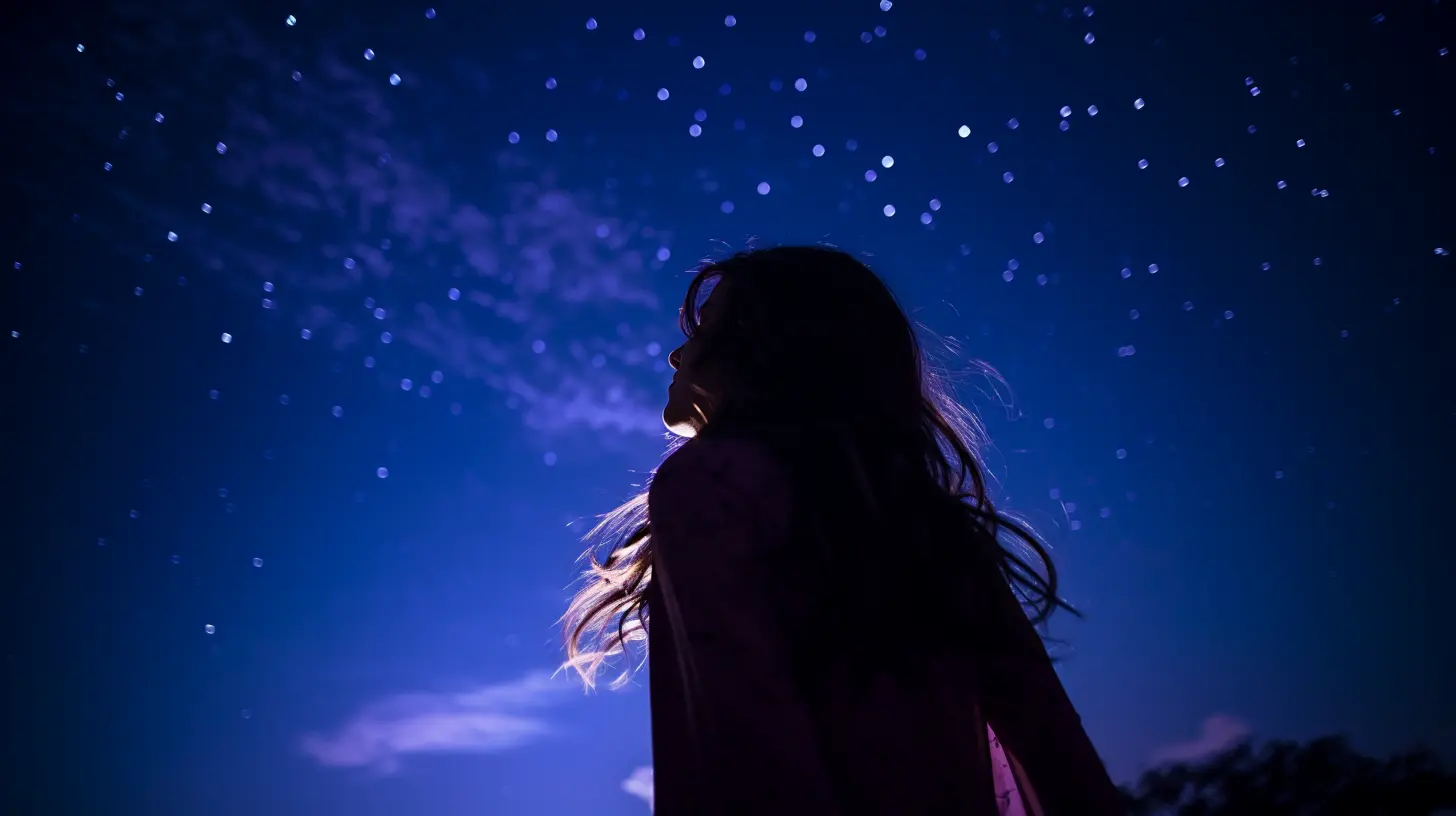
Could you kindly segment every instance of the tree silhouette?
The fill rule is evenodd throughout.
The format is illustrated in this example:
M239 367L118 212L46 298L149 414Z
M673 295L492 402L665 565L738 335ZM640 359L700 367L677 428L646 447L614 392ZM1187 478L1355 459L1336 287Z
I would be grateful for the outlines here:
M1131 816L1322 816L1326 814L1351 814L1355 816L1428 816L1456 809L1456 776L1445 770L1433 752L1421 747L1382 761L1355 752L1343 737L1331 735L1302 744L1288 741L1271 741L1257 750L1246 742L1205 760L1167 765L1145 772L1134 788L1122 789Z

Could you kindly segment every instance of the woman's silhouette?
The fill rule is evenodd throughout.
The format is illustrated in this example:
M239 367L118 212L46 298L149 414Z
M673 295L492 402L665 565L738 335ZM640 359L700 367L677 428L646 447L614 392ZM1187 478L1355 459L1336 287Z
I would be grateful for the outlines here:
M1056 572L1039 540L991 506L979 453L984 434L974 416L959 405L923 357L914 327L877 275L849 254L821 246L751 250L703 267L689 286L679 321L687 341L669 357L675 371L663 420L683 440L657 470L646 492L608 514L593 534L609 548L604 560L592 555L587 581L565 616L568 662L591 684L604 661L644 638L648 646L657 813L661 816L720 814L1034 814L1098 816L1119 811L1118 795L1058 679L1035 627L1059 606Z

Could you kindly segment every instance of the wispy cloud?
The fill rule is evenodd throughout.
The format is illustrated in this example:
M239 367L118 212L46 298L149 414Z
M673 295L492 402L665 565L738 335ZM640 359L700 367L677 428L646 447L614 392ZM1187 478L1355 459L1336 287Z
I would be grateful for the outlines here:
M389 697L366 706L334 732L306 734L299 743L303 752L322 765L340 767L363 767L387 774L397 771L405 755L427 753L491 753L511 749L548 736L552 730L541 711L559 702L571 687L569 683L543 672L530 674L513 682L485 686L449 694L406 694Z
M622 782L622 789L628 793L644 800L648 805L650 811L655 809L654 798L654 772L651 766L636 768L629 777Z
M1245 722L1222 714L1216 714L1209 717L1202 723L1199 735L1194 739L1164 746L1153 753L1152 760L1155 764L1175 762L1194 762L1213 756L1238 744L1250 735L1251 729Z
M147 185L119 183L109 188L131 215L142 251L186 255L192 266L221 277L237 294L283 314L301 332L342 352L376 357L375 370L387 382L410 378L444 394L483 386L521 414L524 424L544 433L587 430L660 435L661 369L673 324L660 313L654 278L663 274L671 232L617 213L619 205L597 178L573 185L533 157L534 148L505 144L484 150L469 118L436 117L430 139L422 138L420 112L456 109L459 99L480 96L483 66L460 64L452 77L404 77L399 87L355 53L324 44L317 57L301 58L215 0L195 0L162 14L147 6L118 4L107 12L119 18L110 46L126 57L177 64L164 86L128 88L127 104L182 111L204 104L219 118L218 144L189 144L185 166L161 147L139 154L122 180L172 173L201 174L196 186L210 204L209 214L161 197ZM127 143L135 146L158 128L148 121ZM250 342L245 330L231 330L240 346ZM175 244L162 239L170 230L180 234Z

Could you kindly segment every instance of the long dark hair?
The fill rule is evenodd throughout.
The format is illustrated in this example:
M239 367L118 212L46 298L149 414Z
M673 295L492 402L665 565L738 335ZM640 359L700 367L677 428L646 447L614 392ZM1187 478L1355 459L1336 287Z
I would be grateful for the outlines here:
M679 323L685 336L695 338L703 331L699 312L710 293L723 316L704 337L702 358L733 383L700 436L748 434L773 452L791 481L802 527L797 556L785 561L786 583L812 578L821 589L818 618L800 622L819 645L814 654L843 654L845 643L869 643L877 651L911 631L917 643L942 642L985 623L954 613L967 585L956 578L967 564L989 567L1007 581L1037 626L1059 607L1072 610L1057 594L1058 576L1045 545L1027 524L993 507L981 452L988 443L980 418L955 399L948 374L927 360L914 325L884 282L859 259L829 246L788 246L748 250L701 266L685 295ZM608 514L588 533L584 581L563 618L567 662L591 687L604 663L647 634L647 588L652 580L651 528L644 489ZM996 372L982 365L981 371L999 382Z

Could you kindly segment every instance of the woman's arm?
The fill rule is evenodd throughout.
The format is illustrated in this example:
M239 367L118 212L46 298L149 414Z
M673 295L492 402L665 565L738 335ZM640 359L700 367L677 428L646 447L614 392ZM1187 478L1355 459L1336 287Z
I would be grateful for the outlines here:
M726 813L775 813L834 814L837 810L805 708L792 680L784 624L770 600L770 578L763 557L764 549L782 545L788 527L789 488L767 453L746 441L695 438L684 445L661 466L649 489L649 508L655 577L665 598L667 624L685 637L684 680L699 728L705 798Z
M1005 638L998 638L998 647L980 662L979 681L983 710L990 725L1022 771L1018 783L1031 789L1026 799L1041 806L1027 810L1029 814L1097 816L1122 814L1121 799L1064 688L1039 637L1006 582L998 576L987 582L993 610L990 616L992 625L1006 627Z

